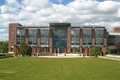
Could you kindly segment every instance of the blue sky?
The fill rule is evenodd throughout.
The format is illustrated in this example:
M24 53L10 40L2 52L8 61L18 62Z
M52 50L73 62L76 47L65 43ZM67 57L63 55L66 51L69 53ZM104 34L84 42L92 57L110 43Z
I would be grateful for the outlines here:
M107 31L112 31L112 28L118 26L120 26L120 0L0 0L0 41L7 40L8 40L7 35L8 37L8 27L9 23L19 23L23 25L48 25L50 21L51 22L70 22L74 25L86 25L90 24L95 25L100 25L104 26L109 30Z

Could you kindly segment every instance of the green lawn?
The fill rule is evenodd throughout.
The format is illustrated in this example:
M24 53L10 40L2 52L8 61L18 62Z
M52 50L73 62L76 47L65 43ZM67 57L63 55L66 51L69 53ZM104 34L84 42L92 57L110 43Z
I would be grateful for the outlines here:
M65 58L67 59L59 58L58 59L52 58L12 58L10 59L0 59L0 80L120 80L120 62L118 61L109 60L97 58Z

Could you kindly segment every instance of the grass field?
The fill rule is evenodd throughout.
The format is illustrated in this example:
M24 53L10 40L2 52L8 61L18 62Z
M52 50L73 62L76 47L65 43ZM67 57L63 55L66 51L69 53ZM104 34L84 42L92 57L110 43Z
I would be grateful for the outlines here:
M67 59L61 58L63 59L57 58L59 59L51 58L12 58L10 59L0 59L0 80L120 80L120 62L118 61L109 60L97 58L70 58L72 59L65 58Z

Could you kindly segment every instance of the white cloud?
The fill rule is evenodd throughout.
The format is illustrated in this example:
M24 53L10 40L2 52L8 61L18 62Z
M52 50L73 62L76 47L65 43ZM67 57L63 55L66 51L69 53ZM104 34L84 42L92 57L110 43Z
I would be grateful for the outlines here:
M4 32L6 30L4 29L0 29L0 32Z
M3 33L5 34L0 34L0 41L4 41L8 40L8 33Z
M5 26L7 27L10 22L18 22L22 24L23 25L41 25L43 24L48 25L50 21L51 22L70 22L73 24L87 24L91 23L92 24L96 24L106 26L107 29L111 31L113 27L120 26L120 2L117 0L116 1L110 0L106 0L102 2L100 2L96 0L75 0L66 5L59 4L55 4L51 2L48 0L23 0L20 2L19 2L16 0L6 0L6 4L0 6L0 26ZM64 0L58 0L61 2Z

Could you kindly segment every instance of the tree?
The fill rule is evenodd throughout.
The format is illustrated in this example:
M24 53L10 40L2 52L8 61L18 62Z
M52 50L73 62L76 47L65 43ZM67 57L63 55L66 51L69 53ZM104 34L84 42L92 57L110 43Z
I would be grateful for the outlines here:
M99 56L102 52L99 47L95 46L97 47L93 47L91 51L92 55L93 56L98 57L98 54Z
M109 48L108 47L106 52L107 54L111 53L111 49Z
M31 47L28 46L25 42L21 42L19 47L18 50L19 54L21 54L23 56L27 55L31 56Z
M0 53L7 53L8 51L8 42L6 41L1 41L0 44Z

